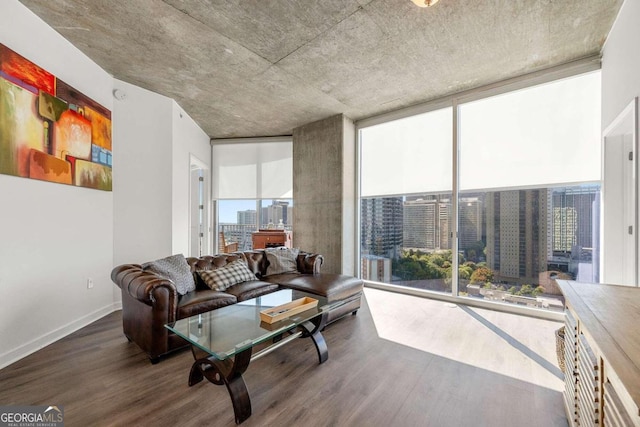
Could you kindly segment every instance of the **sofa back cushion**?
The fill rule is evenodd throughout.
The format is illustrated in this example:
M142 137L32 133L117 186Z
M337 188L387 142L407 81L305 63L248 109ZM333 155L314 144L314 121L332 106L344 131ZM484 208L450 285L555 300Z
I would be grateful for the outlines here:
M198 258L192 257L187 258L187 261L191 268L191 271L195 273L196 271L205 270L209 270L225 266L229 263L240 259L244 260L244 257L242 253L233 253L231 254L226 254L206 255Z
M204 256L198 258L192 257L186 259L191 268L198 289L209 289L196 272L204 270L211 270L222 267L233 261L239 260L244 260L247 266L256 276L259 279L274 273L268 272L269 264L265 250L247 250L249 251L236 252L229 254L220 254ZM295 270L300 271L304 271L298 263L304 262L304 252L299 252L297 257Z
M244 251L243 254L250 270L254 272L258 278L263 278L266 274L268 262L264 250L253 250L249 251Z
M277 248L269 248L265 249L265 252L268 263L266 274L266 276L285 273L296 272L298 271L297 264L297 258L300 250L296 248L276 247Z
M222 267L209 270L201 270L196 272L208 287L215 291L223 291L232 286L243 282L257 280L256 275L251 271L243 260L238 259Z
M197 290L208 290L210 289L197 272L211 270L222 267L231 262L236 261L241 259L244 260L242 253L235 253L231 254L224 254L208 255L197 258L195 257L191 257L187 258L187 261L190 266L196 285Z
M195 282L190 267L183 254L177 254L161 259L143 264L141 266L143 270L152 272L164 278L172 281L176 287L178 294L183 295L196 289Z

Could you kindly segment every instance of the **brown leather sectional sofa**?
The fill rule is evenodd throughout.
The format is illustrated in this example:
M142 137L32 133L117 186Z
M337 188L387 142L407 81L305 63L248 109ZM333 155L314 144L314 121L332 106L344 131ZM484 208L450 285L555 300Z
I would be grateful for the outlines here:
M360 306L363 285L362 280L349 276L319 272L323 259L319 254L300 253L296 260L298 273L287 273L265 276L269 264L264 250L257 250L192 258L187 258L196 283L196 290L179 296L173 282L143 268L137 264L124 264L113 269L111 277L115 284L122 289L123 327L124 333L129 340L134 342L147 353L152 363L158 362L162 356L170 352L188 346L186 342L166 329L164 325L180 319L253 298L285 288L303 291L327 297L329 302L342 300L346 302L329 313L328 323L350 313L355 314ZM221 267L237 259L243 259L256 276L256 280L243 282L230 287L223 292L209 289L195 272L197 270L209 270Z

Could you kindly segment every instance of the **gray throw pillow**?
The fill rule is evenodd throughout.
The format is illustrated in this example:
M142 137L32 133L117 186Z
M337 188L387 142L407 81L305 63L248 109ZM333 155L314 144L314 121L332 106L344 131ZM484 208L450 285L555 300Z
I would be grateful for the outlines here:
M143 264L142 265L143 270L153 272L160 276L173 282L179 294L183 295L196 289L195 282L190 268L183 254L177 254L161 259Z
M241 260L236 260L221 267L211 270L199 270L197 273L208 287L217 291L223 291L236 284L257 279L254 273L250 270L245 262Z
M277 274L293 272L297 272L297 257L300 249L296 248L276 247L278 248L267 248L265 251L269 264L266 272L266 276Z

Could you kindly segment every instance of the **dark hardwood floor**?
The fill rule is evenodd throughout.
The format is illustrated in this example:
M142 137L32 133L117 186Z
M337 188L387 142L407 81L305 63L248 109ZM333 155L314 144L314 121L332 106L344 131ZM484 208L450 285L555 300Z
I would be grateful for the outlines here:
M329 348L329 361L318 366L315 348L309 339L297 340L252 363L244 375L251 396L253 414L242 426L541 426L567 426L562 403L562 375L556 366L553 330L559 327L557 323L380 291L366 288L366 301L357 316L349 316L329 326L324 332ZM234 418L230 400L225 388L204 382L188 388L187 379L193 359L189 351L182 351L152 366L136 345L128 342L121 332L121 314L119 310L0 371L0 405L63 405L66 426L234 426Z

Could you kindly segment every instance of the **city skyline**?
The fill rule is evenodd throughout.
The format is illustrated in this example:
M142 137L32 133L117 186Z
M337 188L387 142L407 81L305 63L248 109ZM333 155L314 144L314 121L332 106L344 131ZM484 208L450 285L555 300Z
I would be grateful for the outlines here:
M256 215L257 200L217 200L218 212L218 224L248 224L239 221L239 214L241 217L243 212L248 214L252 212ZM291 199L265 199L261 203L270 202L269 206L261 206L261 211L263 212L272 206L286 204L288 205L287 210L285 215L280 214L272 215L274 217L270 218L268 213L266 218L261 214L261 224L267 225L271 218L277 226L278 219L283 218L283 223L291 225L293 202Z
M540 273L549 270L568 272L578 277L578 268L597 272L597 268L590 265L594 256L594 233L598 232L593 206L600 193L599 185L511 190L462 194L458 200L458 227L459 251L467 259L475 262L484 261L495 274L495 281L524 283L537 281ZM403 252L410 249L429 253L451 249L452 210L451 193L361 199L361 257L368 257L370 265L364 269L368 271L379 270L381 263L377 258L399 259ZM270 220L276 226L281 218L284 225L291 227L292 209L290 200L263 200L258 214L255 200L219 201L227 212L220 211L219 224L255 224L258 220L261 227L266 227ZM239 241L246 240L246 231L228 229L227 235ZM391 276L380 271L376 276L382 278Z
M474 193L466 193L458 199L459 221L458 228L459 250L468 260L485 262L496 273L496 280L516 283L537 282L540 273L549 270L568 272L578 277L578 268L590 274L597 274L597 267L590 266L599 227L592 206L599 198L600 188L597 184L576 186ZM403 251L411 249L430 253L451 249L451 195L446 193L383 198L361 199L361 256L374 256L398 259Z

